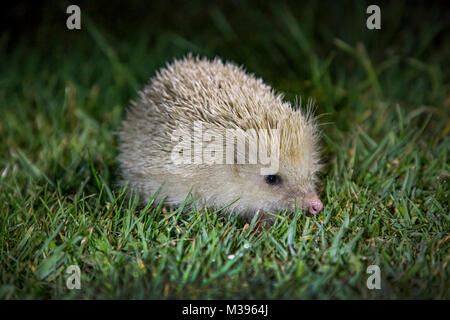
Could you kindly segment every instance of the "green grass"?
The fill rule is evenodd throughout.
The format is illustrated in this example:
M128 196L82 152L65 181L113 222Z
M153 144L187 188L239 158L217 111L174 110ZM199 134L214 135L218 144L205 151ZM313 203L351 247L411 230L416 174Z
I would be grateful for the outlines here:
M357 2L344 7L327 1L327 6L315 4L259 4L254 7L238 7L232 4L180 6L170 10L161 4L152 9L153 23L144 19L128 22L118 17L116 26L106 27L102 17L82 8L82 31L68 31L51 23L37 26L34 39L19 39L11 45L12 35L6 32L1 36L0 105L0 299L35 298L268 298L281 299L315 298L324 299L420 298L449 299L450 237L449 192L450 107L448 55L450 48L448 28L435 8L408 8L397 2L382 7L382 31L370 31L365 28L365 4ZM263 78L292 101L297 97L316 99L323 134L322 145L326 165L321 175L320 195L325 206L321 215L312 216L300 211L293 214L282 212L272 228L258 236L246 225L233 216L218 216L215 210L184 212L178 209L167 209L152 201L144 208L136 206L137 199L127 199L117 184L117 131L130 100L164 62L182 56L190 51L211 57L217 55L236 61ZM65 269L74 263L81 268L81 290L67 290ZM366 268L374 263L381 267L382 290L368 290ZM424 28L417 30L408 22L424 19Z

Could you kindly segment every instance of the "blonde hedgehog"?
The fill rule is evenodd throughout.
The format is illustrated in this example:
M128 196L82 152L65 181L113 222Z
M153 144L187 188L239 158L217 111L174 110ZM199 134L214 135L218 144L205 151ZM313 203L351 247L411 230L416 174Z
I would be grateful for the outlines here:
M120 152L118 157L123 183L139 194L144 204L156 193L156 201L162 201L171 206L181 206L190 194L196 200L197 208L214 208L250 219L258 212L271 223L271 213L299 208L314 214L320 212L323 206L316 193L316 174L320 168L318 144L318 131L309 109L304 113L292 109L290 103L283 101L283 95L274 93L273 89L261 80L233 63L225 62L218 58L210 60L189 55L181 60L176 60L159 71L139 95L139 99L129 110L119 135Z

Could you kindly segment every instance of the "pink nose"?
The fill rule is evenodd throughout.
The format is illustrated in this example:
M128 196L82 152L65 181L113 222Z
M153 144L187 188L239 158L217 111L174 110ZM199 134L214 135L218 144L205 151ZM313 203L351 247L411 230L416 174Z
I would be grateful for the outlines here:
M310 199L308 205L309 203L308 209L309 213L313 214L317 214L318 213L323 209L323 205L319 198L316 196L315 196Z

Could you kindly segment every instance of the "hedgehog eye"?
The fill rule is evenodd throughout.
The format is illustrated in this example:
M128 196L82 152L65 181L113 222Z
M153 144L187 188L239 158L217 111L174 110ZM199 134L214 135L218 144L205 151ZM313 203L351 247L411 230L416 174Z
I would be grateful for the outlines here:
M282 180L280 176L276 175L268 175L264 177L267 184L272 185L277 185L281 184Z

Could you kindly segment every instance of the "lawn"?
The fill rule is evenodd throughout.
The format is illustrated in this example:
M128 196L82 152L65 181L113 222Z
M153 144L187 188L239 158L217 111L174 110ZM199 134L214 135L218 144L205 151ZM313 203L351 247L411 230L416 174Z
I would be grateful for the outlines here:
M450 72L449 63L450 39L448 12L430 3L392 1L381 4L382 30L367 30L367 4L362 1L292 3L219 1L206 4L159 3L146 8L143 4L125 2L105 7L81 2L82 30L67 30L65 9L46 2L31 18L13 5L9 13L16 23L3 30L0 39L0 299L100 299L123 298L146 299L307 299L450 299L450 216L449 212L450 176ZM325 166L320 175L320 194L325 209L316 217L300 211L294 213L278 212L274 227L259 234L254 232L254 223L246 223L233 216L220 216L215 209L186 212L151 201L146 207L137 206L137 198L126 198L126 190L118 186L117 131L131 100L165 62L189 53L235 61L265 80L289 100L314 98L322 132L321 144ZM68 266L77 264L81 272L81 289L69 290L66 285ZM366 284L370 264L380 266L381 289L369 290Z

